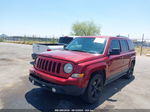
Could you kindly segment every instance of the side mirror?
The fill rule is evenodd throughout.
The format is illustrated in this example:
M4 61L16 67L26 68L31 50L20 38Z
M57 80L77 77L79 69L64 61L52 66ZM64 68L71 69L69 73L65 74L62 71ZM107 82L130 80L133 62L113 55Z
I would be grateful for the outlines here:
M109 55L119 55L120 53L120 49L116 48L113 48L109 53Z

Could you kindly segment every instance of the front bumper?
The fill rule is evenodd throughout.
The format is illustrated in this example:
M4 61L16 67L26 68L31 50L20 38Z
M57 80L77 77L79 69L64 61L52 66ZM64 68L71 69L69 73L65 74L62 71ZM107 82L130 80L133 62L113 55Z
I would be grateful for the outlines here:
M85 89L86 88L80 88L76 86L72 85L63 85L52 83L35 75L30 73L29 77L30 83L31 81L34 85L39 86L43 88L45 88L55 93L66 94L76 96L82 95L84 93ZM54 90L56 91L53 91Z

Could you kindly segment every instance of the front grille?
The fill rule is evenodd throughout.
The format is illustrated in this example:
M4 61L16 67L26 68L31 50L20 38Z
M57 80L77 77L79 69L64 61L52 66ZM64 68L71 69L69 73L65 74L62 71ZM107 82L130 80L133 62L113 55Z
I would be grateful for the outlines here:
M43 58L45 59L41 58L39 58L36 60L36 64L35 67L40 70L51 73L55 73L59 74L60 72L60 71L62 64L61 63L51 59L47 59Z

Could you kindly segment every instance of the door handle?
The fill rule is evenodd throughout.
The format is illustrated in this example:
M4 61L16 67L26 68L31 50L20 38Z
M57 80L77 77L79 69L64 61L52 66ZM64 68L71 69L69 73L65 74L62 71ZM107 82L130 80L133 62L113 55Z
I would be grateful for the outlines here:
M118 57L121 59L123 59L123 56Z

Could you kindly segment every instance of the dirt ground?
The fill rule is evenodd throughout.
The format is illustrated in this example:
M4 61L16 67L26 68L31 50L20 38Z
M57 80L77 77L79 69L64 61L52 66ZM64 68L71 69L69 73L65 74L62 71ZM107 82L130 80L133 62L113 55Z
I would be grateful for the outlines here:
M27 45L7 43L0 43L0 109L36 109L40 111L44 109L50 110L53 109L93 109L146 109L150 109L150 57L141 56L137 56L137 60L135 68L135 73L134 71L135 78L128 80L121 78L108 85L104 88L103 94L101 97L100 101L94 104L90 105L91 104L86 104L82 101L81 101L79 97L70 96L57 94L54 94L48 91L38 87L33 86L28 80L28 72L30 67L32 67L33 66L29 63L32 62L31 55L32 51L32 47L31 45Z

